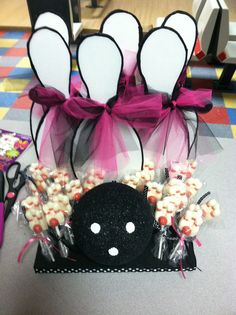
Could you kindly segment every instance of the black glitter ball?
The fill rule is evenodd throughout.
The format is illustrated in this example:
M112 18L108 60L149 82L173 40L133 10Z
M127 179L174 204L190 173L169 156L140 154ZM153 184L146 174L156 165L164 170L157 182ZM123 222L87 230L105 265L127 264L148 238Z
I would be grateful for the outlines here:
M141 193L126 185L114 182L102 184L96 187L84 195L76 207L72 216L72 227L75 237L75 243L83 252L86 256L100 264L114 266L128 263L139 256L146 248L151 238L153 227L153 216L149 205Z

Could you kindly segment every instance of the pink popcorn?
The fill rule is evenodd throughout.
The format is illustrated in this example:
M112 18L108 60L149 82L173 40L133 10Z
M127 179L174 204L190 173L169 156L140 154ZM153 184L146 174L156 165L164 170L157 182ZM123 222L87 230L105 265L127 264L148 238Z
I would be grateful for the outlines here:
M104 170L100 169L90 169L88 172L87 176L91 175L97 178L101 178L99 179L104 180L106 174Z
M163 185L156 182L150 182L148 183L147 184L148 190L147 199L152 201L152 204L155 200L155 203L160 200L161 200L162 196Z
M144 164L143 170L147 173L149 174L150 178L150 180L154 180L155 176L155 167L154 162L150 161L146 161Z
M36 174L41 177L42 177L43 180L47 180L49 177L49 173L48 169L41 164L37 163L32 163L29 168L30 173L31 172L33 179L35 174Z
M105 178L105 172L101 170L95 170L93 169L89 171L84 178L83 185L82 183L83 191L85 193L95 187L103 183Z
M138 177L134 175L127 175L123 178L122 183L127 185L135 189L138 187L139 183L140 182Z
M171 203L165 200L161 200L157 202L157 207L155 213L155 220L161 225L171 225L171 217L175 215L176 211L176 207ZM165 219L162 218L164 217Z
M220 208L219 203L214 199L212 199L208 201L208 202L201 205L201 209L203 213L203 217L205 220L209 220L220 215Z
M47 203L43 205L43 212L44 212L47 223L50 227L55 228L59 225L65 224L64 223L65 219L64 218L64 213L60 206L60 204L55 202L49 201Z
M147 183L151 181L151 176L149 172L145 170L141 171L136 173L136 177L137 179L138 177L139 185L143 184L141 185L147 185Z
M197 166L197 162L193 160L188 160L184 162L186 163L174 162L172 163L170 168L169 170L169 174L170 178L176 178L179 176L181 176L183 180L184 180L191 177L195 171Z
M38 196L38 191L36 185L30 181L28 181L28 187L30 191L33 195Z
M187 206L188 202L188 200L186 196L167 196L163 198L163 200L169 202L167 203L172 203L175 207L177 212L181 211L182 210Z
M45 181L42 176L37 173L33 173L35 174L32 174L32 178L33 178L37 187L38 192L42 193L47 191L47 185Z
M42 210L41 207L34 208L32 207L28 209L26 209L25 214L26 217L29 223L29 226L31 230L38 234L44 231L45 230L47 230L48 226L44 215Z
M179 179L173 178L171 179L170 179L168 183L164 186L164 190L163 190L166 195L173 196L186 196L186 185Z
M79 201L80 197L81 198L83 191L83 189L81 183L79 179L75 179L77 180L72 180L68 183L66 184L65 189L66 193L70 200L74 200Z
M196 236L199 231L200 227L201 226L203 222L202 217L202 211L199 205L191 204L189 207L189 208L184 215L180 220L178 224L178 227L181 232L186 236L188 236L192 237Z
M54 203L59 205L60 209L60 210L64 215L64 217L68 217L72 212L72 208L70 204L70 201L68 196L63 194L60 194L52 196L51 201L55 202Z
M173 178L169 180L169 182L164 186L163 191L163 193L167 196L172 196L176 197L176 201L176 202L179 202L179 209L183 209L188 203L188 200L186 192L186 187L185 183L182 182L182 180L174 178ZM180 200L178 201L177 200L178 198Z
M199 179L195 178L190 177L192 178L187 179L185 183L186 185L187 196L190 198L191 198L197 194L198 190L200 190L202 186L202 184Z
M70 178L69 174L66 170L62 169L56 169L50 173L50 177L52 177L53 178L55 183L59 183L63 188L69 181L69 176Z
M36 196L29 196L21 202L21 205L26 209L34 208L38 208L40 204L39 202L39 198Z
M58 183L53 183L48 187L47 188L47 193L49 198L53 196L55 196L59 194L62 190L62 186Z

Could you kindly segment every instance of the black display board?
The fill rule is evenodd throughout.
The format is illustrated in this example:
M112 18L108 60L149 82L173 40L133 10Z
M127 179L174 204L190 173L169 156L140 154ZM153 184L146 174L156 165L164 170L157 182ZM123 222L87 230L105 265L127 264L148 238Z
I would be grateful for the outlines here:
M176 265L171 265L166 261L161 261L153 257L152 251L154 244L155 233L153 233L153 237L143 254L136 259L129 263L124 265L116 266L108 266L100 265L93 261L89 259L80 251L74 252L70 252L69 259L61 258L58 254L55 256L56 260L54 263L47 260L41 253L40 246L38 248L34 265L34 269L36 273L84 273L115 272L166 272L179 271L180 267L179 263ZM183 260L183 270L192 271L196 269L196 259L192 242L185 242L187 253L186 257ZM170 249L176 246L177 241L169 241Z

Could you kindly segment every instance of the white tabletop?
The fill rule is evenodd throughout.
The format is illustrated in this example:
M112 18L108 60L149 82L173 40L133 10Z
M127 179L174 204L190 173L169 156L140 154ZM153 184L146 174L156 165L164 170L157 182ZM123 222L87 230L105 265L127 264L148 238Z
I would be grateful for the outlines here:
M8 218L5 228L5 238L4 245L0 252L0 314L5 315L51 314L103 315L116 314L147 315L151 314L200 315L231 315L236 314L236 209L235 205L236 197L236 141L231 139L219 139L224 150L205 171L203 176L212 192L217 193L222 209L221 219L203 229L199 237L203 244L202 248L195 248L198 266L202 271L186 272L187 279L183 280L178 273L160 273L90 274L35 274L33 268L36 249L36 244L31 247L24 257L23 264L19 265L17 261L17 256L22 246L29 238L31 234L28 228L18 226L13 215ZM25 122L7 121L2 120L0 124L0 128L29 134L29 127ZM36 160L32 147L19 158L23 165Z

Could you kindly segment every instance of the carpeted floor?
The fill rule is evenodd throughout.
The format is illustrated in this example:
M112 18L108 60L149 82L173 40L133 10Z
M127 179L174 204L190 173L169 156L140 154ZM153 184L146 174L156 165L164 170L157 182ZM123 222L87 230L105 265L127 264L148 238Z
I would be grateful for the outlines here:
M27 96L29 89L37 83L32 71L30 65L27 55L26 44L30 33L20 32L8 32L0 31L0 119L21 120L25 121L29 119L29 110L32 103ZM208 123L215 136L226 138L236 138L236 74L235 74L229 90L225 91L219 91L213 90L213 108L211 112L203 116L204 120ZM214 88L214 83L221 74L222 68L198 63L192 63L188 69L188 86L193 89L200 88ZM73 59L73 70L72 75L75 80L78 75L76 63ZM72 53L74 59L75 57L75 47L72 47Z

